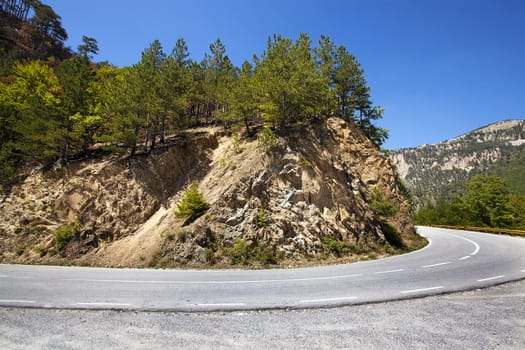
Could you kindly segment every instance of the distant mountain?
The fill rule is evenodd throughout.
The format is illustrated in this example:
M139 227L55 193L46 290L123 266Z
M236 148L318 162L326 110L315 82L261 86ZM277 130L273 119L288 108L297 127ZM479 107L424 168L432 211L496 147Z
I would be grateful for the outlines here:
M450 140L431 145L426 144L413 148L408 148L392 151L390 156L397 169L400 176L414 195L414 203L417 209L427 203L434 203L441 196L449 196L458 191L464 181L477 174L493 174L504 178L512 192L525 194L525 120L506 120L485 126L462 135Z

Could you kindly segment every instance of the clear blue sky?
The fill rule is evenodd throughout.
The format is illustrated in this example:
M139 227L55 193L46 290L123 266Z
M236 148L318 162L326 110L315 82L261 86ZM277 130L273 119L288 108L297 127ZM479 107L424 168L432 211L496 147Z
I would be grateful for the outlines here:
M338 45L345 45L357 58L364 69L375 103L385 108L385 114L379 125L390 130L390 137L385 146L392 149L442 141L495 121L511 118L525 118L525 0L274 0L254 1L244 0L103 0L78 1L66 0L42 0L51 5L62 18L63 25L70 37L66 44L76 50L83 35L97 38L100 51L95 61L108 61L121 67L138 62L142 50L157 38L162 42L165 52L170 52L178 37L185 38L193 60L200 61L212 42L219 37L225 45L230 58L238 66L264 50L268 36L275 32L294 39L302 32L307 32L316 43L321 33L327 35Z

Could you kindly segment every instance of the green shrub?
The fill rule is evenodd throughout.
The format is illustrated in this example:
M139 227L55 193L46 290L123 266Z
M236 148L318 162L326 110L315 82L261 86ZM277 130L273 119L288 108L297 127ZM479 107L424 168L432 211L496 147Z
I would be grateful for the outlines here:
M309 161L305 159L302 159L301 162L301 166L304 168L313 168L313 164Z
M327 251L331 253L337 257L342 257L351 254L363 254L364 250L360 247L356 245L352 244L348 242L342 242L338 240L331 236L321 236L321 242L323 246Z
M63 250L67 245L74 237L80 233L80 229L76 223L68 223L59 227L55 232L55 236L56 246L58 251Z
M391 201L389 198L385 198L381 192L376 188L373 192L371 198L370 204L370 208L377 214L382 216L386 216L386 217L395 215L397 213L398 209Z
M209 209L209 205L206 201L202 194L198 190L198 185L195 181L186 192L181 202L177 205L177 209L175 212L175 216L179 218L187 218L191 221L193 221L202 215Z
M279 254L276 254L275 250L270 248L259 248L256 254L256 260L263 264L264 265L268 265L277 264L279 258L280 258Z
M163 257L163 259L162 257L158 263L158 266L161 268L166 268L168 264L170 259L167 257Z
M163 253L161 249L156 249L151 255L148 263L148 267L153 268L159 266L159 264L161 260L163 257ZM145 257L142 259L142 255L139 259L144 260L145 260Z
M404 243L399 233L396 228L391 225L387 223L383 222L381 225L382 231L385 237L385 238L390 245L397 248L404 248Z
M277 150L279 146L278 139L272 130L268 127L264 127L264 129L260 134L258 138L258 147L267 153Z
M234 152L237 154L241 153L242 150L240 146L239 140L239 136L240 135L236 134L233 136L232 143Z
M39 246L35 248L35 250L39 255L41 257L45 256L48 252L47 249L46 249L42 247Z
M177 241L182 243L186 242L186 241L188 237L188 231L182 228L179 228L176 233L176 237Z
M252 262L258 262L264 265L276 264L281 255L276 253L274 249L266 246L260 246L256 243L248 245L244 240L240 239L232 246L223 248L221 252L223 256L229 257L233 265L241 264L242 265L246 265Z
M168 232L165 236L165 240L169 241L173 241L175 239L176 235L173 231Z
M263 208L259 208L257 212L257 227L262 228L267 226L269 219L267 215L265 210Z
M21 247L17 247L16 250L16 254L17 256L21 256L25 251L25 246L19 246Z
M232 247L228 247L223 249L223 255L228 256L231 260L232 265L238 264L247 265L251 257L250 253L249 248L244 240L238 240Z
M204 252L205 256L205 260L207 264L212 265L214 265L216 262L215 253L213 249L208 247L209 248L205 248Z
M343 243L330 236L321 236L321 241L326 250L327 250L333 254L337 257L342 257L344 248Z

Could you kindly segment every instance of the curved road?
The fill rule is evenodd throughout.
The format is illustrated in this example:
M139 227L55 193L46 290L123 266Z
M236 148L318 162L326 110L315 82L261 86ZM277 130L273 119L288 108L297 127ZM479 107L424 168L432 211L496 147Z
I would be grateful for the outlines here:
M479 288L516 280L525 279L525 239L521 238L425 227L419 227L418 232L429 239L430 244L418 251L394 257L350 264L298 269L250 270L157 270L8 265L0 265L0 306L8 306L80 309L112 309L186 311L198 311L284 309L326 307L404 299Z

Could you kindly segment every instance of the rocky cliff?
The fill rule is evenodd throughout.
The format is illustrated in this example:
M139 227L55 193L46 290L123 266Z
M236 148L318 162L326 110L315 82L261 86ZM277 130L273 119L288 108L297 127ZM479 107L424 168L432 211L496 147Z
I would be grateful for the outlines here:
M457 190L461 184L475 174L481 174L489 172L495 163L504 160L518 159L525 148L525 120L505 120L477 129L450 140L431 145L424 145L414 148L401 149L392 152L390 157L397 169L400 176L414 195L414 201L417 208L429 203L434 203L440 196L447 195Z
M422 246L422 239L414 233L408 204L398 186L396 174L390 160L382 156L379 150L353 123L337 118L330 118L317 124L292 128L278 135L271 153L263 151L257 138L238 139L217 128L192 133L178 140L175 146L158 150L151 154L131 157L119 156L102 156L72 163L67 166L44 173L34 170L22 182L2 191L0 199L0 262L72 263L105 266L228 266L232 264L264 265L273 264L303 264L309 262L351 260L394 253ZM209 210L193 222L175 217L174 212L187 187L195 181L210 206Z

